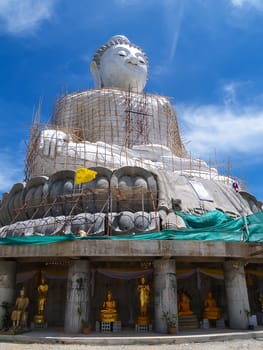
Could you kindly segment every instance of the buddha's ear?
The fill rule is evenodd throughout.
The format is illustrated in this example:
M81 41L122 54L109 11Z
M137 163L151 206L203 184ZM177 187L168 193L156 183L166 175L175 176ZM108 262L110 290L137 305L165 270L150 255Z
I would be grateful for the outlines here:
M94 87L97 88L101 88L102 83L101 81L100 72L96 62L94 61L92 61L90 65L90 69L94 82Z

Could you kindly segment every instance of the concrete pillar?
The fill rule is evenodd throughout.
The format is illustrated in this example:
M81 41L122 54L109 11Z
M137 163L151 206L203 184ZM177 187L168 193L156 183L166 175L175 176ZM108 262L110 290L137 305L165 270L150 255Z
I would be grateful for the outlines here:
M82 328L82 320L89 320L90 312L90 265L89 261L85 260L75 260L69 268L68 274L66 306L64 331L67 333L80 333Z
M228 313L229 324L230 328L237 329L248 329L248 318L247 313L250 309L247 288L244 267L242 263L235 261L228 261L224 263L225 287L227 301Z
M162 319L163 312L168 312L172 314L177 314L177 293L176 270L176 265L174 259L161 259L154 261L154 309L155 327L155 331L162 333L167 333L167 326L165 320Z
M14 303L15 294L16 274L16 262L4 261L0 261L0 306L3 302ZM2 318L5 312L3 308L1 306L0 309L0 330L2 327Z

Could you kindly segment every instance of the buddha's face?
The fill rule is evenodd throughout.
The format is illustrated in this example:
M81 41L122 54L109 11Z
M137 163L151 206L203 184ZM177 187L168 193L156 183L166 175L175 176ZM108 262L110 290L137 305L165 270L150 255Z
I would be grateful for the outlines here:
M117 44L119 45L112 46L105 51L101 57L100 62L100 73L103 87L116 87L126 89L130 89L137 92L142 92L146 84L148 67L143 54L140 50L134 47L130 46L126 44Z

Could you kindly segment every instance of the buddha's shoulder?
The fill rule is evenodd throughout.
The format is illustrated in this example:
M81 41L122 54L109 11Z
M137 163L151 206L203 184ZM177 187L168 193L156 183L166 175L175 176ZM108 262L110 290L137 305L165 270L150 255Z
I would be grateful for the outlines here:
M73 103L77 101L94 101L94 99L98 100L112 100L117 102L119 100L123 101L124 100L128 102L144 101L147 103L159 103L163 105L171 105L170 98L156 94L142 93L132 92L132 91L115 88L101 88L99 89L93 89L76 92L70 93L63 96L57 102L71 102Z

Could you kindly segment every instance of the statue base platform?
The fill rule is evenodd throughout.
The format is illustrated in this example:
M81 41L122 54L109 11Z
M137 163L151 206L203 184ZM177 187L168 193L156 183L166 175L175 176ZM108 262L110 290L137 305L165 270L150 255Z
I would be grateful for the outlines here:
M150 320L148 316L139 316L137 320L137 324L140 325L146 325L150 324Z
M21 328L13 329L15 328L11 328L5 331L2 331L1 329L0 334L5 335L15 335L24 333L29 332L32 330L29 328Z
M224 318L220 318L219 320L216 320L216 327L219 328L225 328L225 322Z
M214 311L216 312L205 313L204 312L203 317L204 319L213 320L218 320L222 317L221 316L218 312Z
M48 327L48 323L47 322L41 323L30 322L32 323L30 324L32 329L41 329L46 328Z
M217 320L213 320L205 318L204 318L201 323L201 328L205 329L214 328L225 328L225 322L224 318L221 318Z
M112 323L116 322L120 321L119 320L115 318L110 317L106 318L108 317L100 319L100 322Z
M35 315L34 318L34 323L37 324L44 324L45 322L45 320L44 315Z
M96 332L104 332L102 333L111 332L120 332L122 327L121 321L111 322L97 321L96 324Z
M138 332L152 332L152 324L136 324L135 327L135 331Z
M178 321L179 319L179 329L180 331L184 330L188 330L197 329L199 328L199 323L196 315L194 314L190 315L179 316Z

